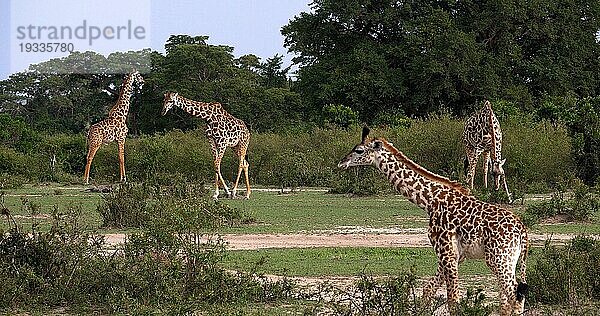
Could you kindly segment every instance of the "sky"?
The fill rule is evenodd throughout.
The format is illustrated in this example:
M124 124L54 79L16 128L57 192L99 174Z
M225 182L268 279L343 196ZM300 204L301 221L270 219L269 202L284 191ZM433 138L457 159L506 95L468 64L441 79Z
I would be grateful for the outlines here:
M233 46L235 57L247 54L255 54L264 60L277 54L284 55L285 66L290 65L292 57L283 46L284 39L280 32L281 28L302 11L310 11L310 0L107 0L0 0L0 41L5 44L0 46L0 79L5 79L12 73L25 70L30 64L69 54L60 50L93 51L106 55L115 51L137 50L146 47L164 53L164 44L171 34L185 34L193 36L204 35L209 36L208 44ZM53 50L58 48L59 52L33 52L35 43L52 43Z

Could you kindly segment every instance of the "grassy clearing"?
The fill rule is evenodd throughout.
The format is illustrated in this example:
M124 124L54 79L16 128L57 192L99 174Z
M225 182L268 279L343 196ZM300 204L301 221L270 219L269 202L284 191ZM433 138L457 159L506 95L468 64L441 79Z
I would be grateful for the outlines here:
M377 228L395 227L406 228L423 227L423 222L418 220L424 216L423 211L415 207L405 199L392 196L352 198L342 195L334 195L321 192L303 192L291 194L279 194L275 192L254 192L251 200L223 200L229 205L238 208L256 220L256 224L248 227L241 227L228 229L224 232L239 233L277 233L308 232L316 230L332 230L342 226L363 226Z
M250 200L233 200L223 199L222 202L239 209L257 221L253 224L221 229L220 233L290 233L335 230L345 226L357 226L375 228L427 228L426 213L399 195L389 195L366 197L349 197L345 195L328 194L320 191L301 191L290 194L281 194L277 192L254 191ZM27 186L17 189L4 190L4 205L10 209L16 220L25 229L30 229L33 222L38 223L41 229L48 227L49 217L55 207L60 211L74 205L81 207L82 227L92 230L99 229L102 223L102 219L97 212L96 208L101 199L99 193L85 192L86 186L65 186L53 184L42 186ZM591 221L586 223L575 222L569 223L551 223L533 226L531 233L571 233L600 234L600 214L596 213L591 216ZM37 211L41 216L31 219L31 210L23 206L24 198L31 204L38 206ZM0 221L0 228L8 229L7 221ZM514 206L517 213L522 211L524 207ZM102 229L101 232L117 232L119 231ZM526 203L536 203L527 200Z
M84 229L97 229L101 224L101 216L95 211L100 198L99 193L85 192L86 187L78 186L64 186L53 184L52 185L36 186L26 186L16 189L4 190L3 203L10 210L16 221L23 229L30 230L33 223L36 223L41 230L49 229L50 217L54 210L60 212L65 210L72 206L79 206L82 212L81 217L81 224ZM0 228L6 230L8 227L6 220L0 223Z
M247 251L229 251L223 262L225 268L242 271L250 271L258 266L258 271L266 274L283 275L294 277L351 276L357 276L363 274L371 275L388 276L400 275L412 269L417 276L430 276L435 274L437 260L434 251L429 248L366 248L304 248L282 249L267 249ZM481 276L490 275L489 269L482 260L469 260L462 264L459 271L461 275L477 275Z

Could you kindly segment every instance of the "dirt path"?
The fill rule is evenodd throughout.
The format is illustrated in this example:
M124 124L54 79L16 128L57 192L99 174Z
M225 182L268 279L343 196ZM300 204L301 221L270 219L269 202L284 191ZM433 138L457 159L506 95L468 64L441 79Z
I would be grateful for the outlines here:
M274 248L305 248L328 247L430 247L429 241L425 233L403 233L389 234L355 233L351 234L333 233L326 234L320 233L312 234L308 233L284 234L226 234L220 236L228 243L228 249L233 250L252 250ZM530 243L537 246L542 245L546 240L550 239L555 243L560 244L574 237L574 235L566 234L529 234ZM126 235L122 234L105 234L107 245L116 245L124 242Z

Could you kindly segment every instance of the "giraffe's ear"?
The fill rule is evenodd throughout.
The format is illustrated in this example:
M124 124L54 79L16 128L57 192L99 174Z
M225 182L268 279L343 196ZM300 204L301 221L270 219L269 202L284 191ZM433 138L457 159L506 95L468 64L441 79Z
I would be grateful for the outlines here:
M366 126L364 126L362 132L362 139L361 143L364 144L370 132L370 129Z

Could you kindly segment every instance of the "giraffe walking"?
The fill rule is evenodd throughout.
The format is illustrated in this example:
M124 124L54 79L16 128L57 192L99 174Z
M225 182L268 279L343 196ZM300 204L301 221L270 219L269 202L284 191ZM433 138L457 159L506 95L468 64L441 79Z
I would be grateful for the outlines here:
M506 193L512 203L512 197L509 192L503 167L507 159L502 159L501 153L502 149L502 133L499 122L492 109L490 101L485 101L483 108L472 115L467 120L463 131L462 140L466 153L466 157L464 161L464 165L466 176L466 181L473 190L476 167L480 154L484 154L484 163L483 168L484 184L487 189L488 185L488 176L489 166L491 165L494 178L495 190L499 190L501 179Z
M130 101L133 92L134 84L139 84L140 89L144 82L143 78L137 70L125 76L120 92L119 97L116 103L109 112L108 117L104 120L92 125L88 131L87 140L88 147L87 160L84 176L85 185L89 183L89 176L91 164L97 151L103 144L107 144L114 141L118 142L118 151L120 174L120 182L126 182L126 178L124 162L124 145L128 130L126 123L127 116L129 111Z
M203 119L208 123L205 132L210 144L214 160L215 176L215 191L213 198L218 200L219 192L219 187L221 183L228 197L235 198L238 185L242 171L244 172L246 184L246 194L245 198L249 199L251 191L248 175L248 168L249 166L246 153L249 145L250 133L248 129L243 121L234 117L224 109L220 103L208 103L191 100L183 97L174 92L165 93L162 115L165 115L174 106L176 106L193 116L199 117ZM231 193L221 174L221 161L227 147L232 147L239 160L239 164L238 171L234 186Z
M469 189L462 187L459 183L433 173L415 163L384 139L368 139L369 130L365 127L363 131L362 140L337 166L343 168L348 168L352 166L372 165L381 171L398 191L427 212L429 217L428 236L438 258L437 273L424 288L423 297L427 301L433 296L441 285L445 282L450 312L454 313L459 300L458 283L458 265L466 259L483 259L496 278L499 285L501 316L523 313L524 302L527 291L526 276L526 260L528 245L527 229L511 211L480 201L470 195ZM516 279L516 266L520 259L520 283Z

